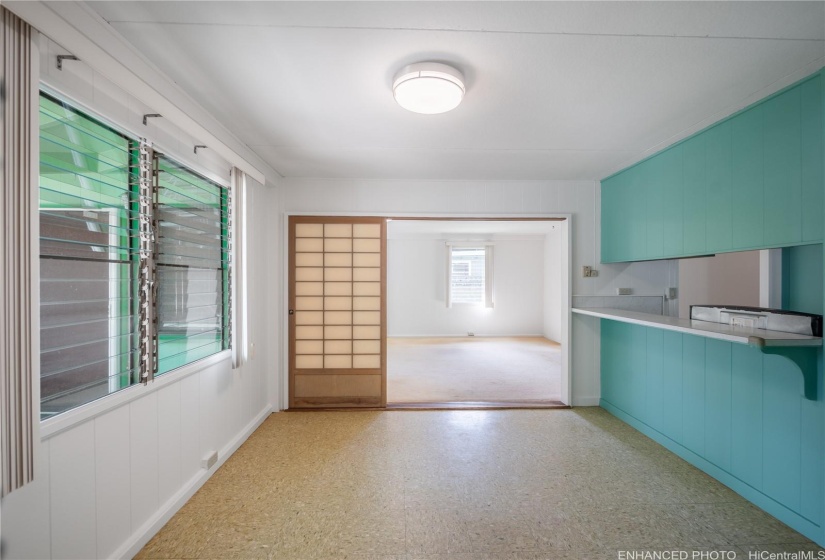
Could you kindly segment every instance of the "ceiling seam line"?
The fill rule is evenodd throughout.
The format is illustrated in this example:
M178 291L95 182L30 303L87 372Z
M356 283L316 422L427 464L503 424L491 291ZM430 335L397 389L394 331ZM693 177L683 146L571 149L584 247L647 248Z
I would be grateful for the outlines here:
M235 27L240 28L332 30L381 31L411 31L491 34L529 35L544 36L570 36L628 38L698 39L721 40L752 40L775 41L814 42L825 42L825 38L807 38L740 36L684 35L613 33L558 32L500 30L466 29L390 27L343 26L278 25L260 24L240 24L211 22L207 23L185 22L171 22L112 20L108 24L155 25L213 27Z

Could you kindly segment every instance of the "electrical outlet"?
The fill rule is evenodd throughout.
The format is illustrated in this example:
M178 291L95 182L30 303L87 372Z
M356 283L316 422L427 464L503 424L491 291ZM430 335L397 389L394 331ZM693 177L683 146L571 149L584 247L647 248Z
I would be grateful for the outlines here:
M475 336L474 332L468 332L467 334L469 337L473 337Z
M203 457L201 463L201 467L205 469L209 469L214 466L218 459L218 455L217 451L212 451L210 454Z
M617 288L616 291L617 295L631 295L632 293L632 289L630 288Z

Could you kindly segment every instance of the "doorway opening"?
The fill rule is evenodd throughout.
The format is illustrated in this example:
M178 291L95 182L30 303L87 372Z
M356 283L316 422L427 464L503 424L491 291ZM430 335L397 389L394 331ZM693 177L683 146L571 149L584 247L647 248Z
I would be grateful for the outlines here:
M394 218L387 222L387 406L394 408L482 407L557 407L571 404L568 361L570 260L569 216L521 219L496 219Z

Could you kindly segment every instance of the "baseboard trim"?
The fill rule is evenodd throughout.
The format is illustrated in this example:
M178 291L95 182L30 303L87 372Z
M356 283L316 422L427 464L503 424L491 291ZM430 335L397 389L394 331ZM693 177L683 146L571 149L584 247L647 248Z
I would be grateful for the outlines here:
M233 454L266 419L271 413L272 405L267 405L257 416L222 449L219 452L219 459L210 469L200 472L194 476L171 498L139 529L111 556L114 558L132 559L180 509Z
M573 397L572 402L573 407L596 407L600 406L600 397L596 396L590 396L588 397Z

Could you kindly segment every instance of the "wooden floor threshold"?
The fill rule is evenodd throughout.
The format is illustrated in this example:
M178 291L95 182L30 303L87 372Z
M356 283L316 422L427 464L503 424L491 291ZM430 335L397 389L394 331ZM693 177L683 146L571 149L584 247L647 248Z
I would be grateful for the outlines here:
M429 402L407 403L387 403L387 410L486 410L490 409L497 410L522 409L566 409L571 408L559 401L545 400L517 400L513 401L471 401L449 402Z
M567 409L572 408L559 401L545 400L519 400L517 401L468 401L446 402L434 402L388 403L386 408L374 407L328 407L306 408L292 408L285 410L289 412L322 411L408 411L437 410L502 410L525 409Z

